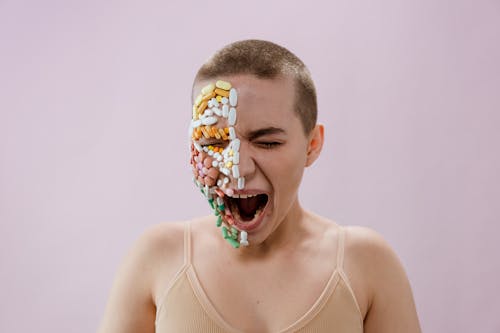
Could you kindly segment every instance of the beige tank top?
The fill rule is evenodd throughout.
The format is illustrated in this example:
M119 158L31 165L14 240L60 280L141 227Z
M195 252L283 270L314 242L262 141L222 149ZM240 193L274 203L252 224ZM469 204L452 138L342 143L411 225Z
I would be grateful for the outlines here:
M157 333L244 333L230 325L224 320L223 315L218 313L205 293L197 277L194 267L191 262L191 245L190 226L187 222L184 233L184 263L157 303L155 327ZM337 255L337 265L321 294L309 310L300 317L290 320L290 325L278 331L278 333L290 333L294 332L307 333L340 332L345 333L354 333L363 332L363 320L356 300L347 278L343 270L344 244L344 229L340 227Z

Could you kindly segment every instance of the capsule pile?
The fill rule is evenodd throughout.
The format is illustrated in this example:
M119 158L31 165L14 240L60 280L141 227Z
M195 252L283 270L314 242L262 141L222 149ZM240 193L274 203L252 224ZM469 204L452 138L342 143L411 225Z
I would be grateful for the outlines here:
M202 88L200 93L193 102L192 117L189 130L192 142L191 147L191 162L195 183L207 199L217 218L217 227L222 227L222 235L233 247L237 248L241 245L248 246L247 233L244 231L240 232L234 226L234 219L230 211L224 204L224 196L234 194L230 186L233 179L239 189L243 189L245 185L245 178L240 176L239 167L239 155L240 141L236 136L234 127L237 117L236 109L238 97L236 89L227 81L219 81L211 83ZM217 127L219 119L226 119L227 127ZM223 144L203 144L203 141L215 140L219 142L228 142ZM238 233L241 239L238 243Z

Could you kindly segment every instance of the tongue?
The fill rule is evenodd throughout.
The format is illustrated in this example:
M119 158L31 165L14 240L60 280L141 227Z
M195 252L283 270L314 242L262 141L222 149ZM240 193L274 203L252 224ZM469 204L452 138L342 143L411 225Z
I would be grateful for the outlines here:
M237 201L240 214L242 218L251 219L253 218L256 211L259 206L259 200L257 196L253 197L244 199L240 199Z

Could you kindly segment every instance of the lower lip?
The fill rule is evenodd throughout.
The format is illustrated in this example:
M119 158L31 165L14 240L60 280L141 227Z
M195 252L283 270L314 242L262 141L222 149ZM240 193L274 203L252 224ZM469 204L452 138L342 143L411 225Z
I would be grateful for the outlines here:
M261 211L259 215L254 221L248 222L242 222L236 219L234 221L235 226L240 230L249 232L254 230L258 228L261 224L264 218L267 208L267 203L265 208Z

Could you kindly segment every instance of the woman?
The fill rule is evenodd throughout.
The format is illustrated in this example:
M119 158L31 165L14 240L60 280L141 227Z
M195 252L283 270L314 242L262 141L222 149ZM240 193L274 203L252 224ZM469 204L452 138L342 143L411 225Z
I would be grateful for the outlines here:
M128 255L116 278L102 324L99 332L395 332L421 332L409 283L398 258L384 240L375 232L363 227L344 227L303 209L297 195L304 168L312 164L320 154L323 142L323 126L316 123L317 111L315 88L307 68L294 54L280 46L266 41L248 40L231 44L220 50L200 68L193 85L193 117L190 125L192 165L195 183L207 199L215 214L190 221L157 225L144 233Z

